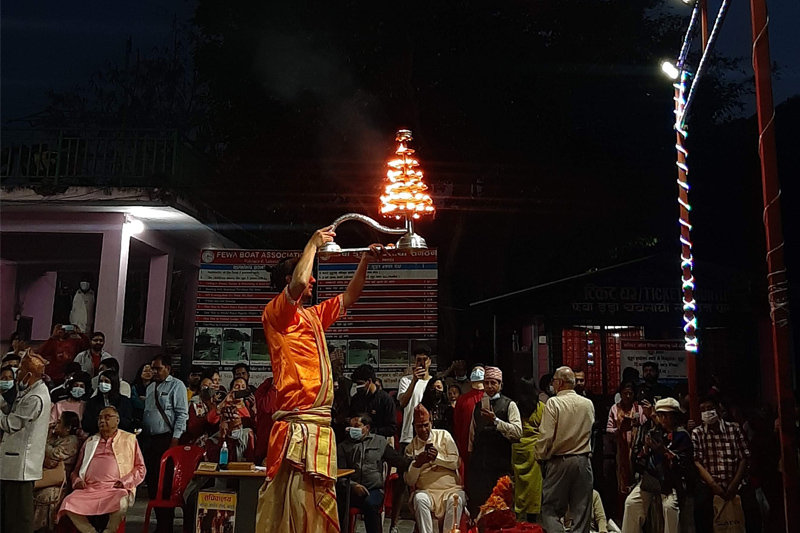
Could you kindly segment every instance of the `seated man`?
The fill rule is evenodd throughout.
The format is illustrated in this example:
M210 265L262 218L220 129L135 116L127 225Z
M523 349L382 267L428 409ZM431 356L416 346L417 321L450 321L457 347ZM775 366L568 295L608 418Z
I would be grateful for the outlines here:
M145 474L144 460L135 435L118 429L119 415L115 407L111 406L102 410L98 418L99 434L93 436L84 443L71 478L73 490L63 501L58 518L66 513L80 533L96 533L97 528L90 523L89 518L109 514L108 522L103 531L109 533L115 533L130 506L134 504L136 487L143 481Z
M359 508L363 514L366 533L382 533L382 527L380 510L384 499L384 462L402 472L407 462L402 455L391 447L386 437L372 433L372 418L366 414L360 414L351 418L348 430L348 438L338 446L337 466L341 469L354 469L350 485L351 495L350 506ZM345 513L350 511L345 507L346 499L341 486L337 486L337 499L339 511L340 523L344 523Z
M459 472L460 458L456 444L448 431L432 428L430 414L424 406L418 405L414 410L414 427L416 435L405 451L406 456L413 460L405 477L405 481L413 490L410 501L411 507L415 514L418 529L420 533L434 533L433 516L444 526L443 531L448 532L460 523L466 497L461 482Z
M607 519L601 497L597 490L593 490L592 503L592 512L590 522L590 533L600 533L619 532L619 529L614 522ZM573 522L569 514L569 509L568 509L563 521L566 530L571 532Z

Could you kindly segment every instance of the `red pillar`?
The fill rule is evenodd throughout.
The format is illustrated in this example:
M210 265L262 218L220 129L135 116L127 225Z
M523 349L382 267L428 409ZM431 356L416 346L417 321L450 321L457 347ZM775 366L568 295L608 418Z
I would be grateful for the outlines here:
M769 296L772 322L771 326L772 332L775 384L779 413L779 430L783 470L782 474L784 491L785 531L789 533L800 531L800 495L798 491L798 462L793 440L795 430L793 398L790 379L788 298L783 249L784 241L782 232L774 122L774 109L772 89L766 0L750 0L753 41L753 64L755 73L757 108L759 131L759 151L761 163L763 198L765 208L764 221L766 234Z

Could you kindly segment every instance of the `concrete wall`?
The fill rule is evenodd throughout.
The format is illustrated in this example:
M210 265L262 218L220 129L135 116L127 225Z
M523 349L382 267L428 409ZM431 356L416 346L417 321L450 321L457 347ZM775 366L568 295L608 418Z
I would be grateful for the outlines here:
M164 334L167 321L174 260L179 260L184 264L199 266L199 250L181 241L178 233L171 235L169 231L144 231L134 237L156 250L150 260L150 272L145 332L145 344L122 344L122 339L125 293L131 237L123 213L104 213L71 211L30 214L14 212L2 213L2 231L13 233L102 233L102 247L98 280L95 325L95 329L106 333L106 350L120 360L123 377L127 379L134 375L140 364L151 360L154 355L163 352ZM0 312L0 331L5 339L14 328L8 317L13 317L16 285L23 302L22 315L34 316L33 339L40 341L49 338L56 286L57 272L48 272L21 286L21 271L3 262L0 283L2 294ZM187 295L184 355L191 356L197 280L190 278Z
M14 314L14 309L16 298L17 265L13 262L0 260L0 339L6 341L16 329L16 322Z
M57 273L53 271L49 271L26 281L19 280L18 295L21 307L20 315L33 317L31 339L34 343L46 341L52 334L51 326L55 296Z

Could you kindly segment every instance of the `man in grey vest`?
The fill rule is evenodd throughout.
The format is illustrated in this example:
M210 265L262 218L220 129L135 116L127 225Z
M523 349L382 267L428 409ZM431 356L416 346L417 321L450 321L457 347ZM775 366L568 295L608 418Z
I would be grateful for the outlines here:
M507 475L513 478L512 459L512 443L518 441L522 434L522 425L521 418L517 405L507 397L501 394L503 383L503 373L498 367L486 367L484 379L484 395L481 401L475 406L470 427L469 451L470 453L467 486L470 515L477 517L480 506L486 502L499 478Z
M575 392L575 375L569 367L563 366L556 370L552 384L557 394L547 401L540 429L540 436L535 448L537 460L547 461L544 473L542 500L541 525L549 533L564 533L565 529L561 521L568 509L573 520L572 533L589 533L592 510L593 475L590 460L590 440L594 416L594 408L591 401Z
M47 361L43 357L28 350L21 360L17 375L18 394L10 406L0 396L0 516L2 520L0 529L4 533L33 533L33 496L34 482L42 478L42 469L48 430L51 405L49 391L42 378Z

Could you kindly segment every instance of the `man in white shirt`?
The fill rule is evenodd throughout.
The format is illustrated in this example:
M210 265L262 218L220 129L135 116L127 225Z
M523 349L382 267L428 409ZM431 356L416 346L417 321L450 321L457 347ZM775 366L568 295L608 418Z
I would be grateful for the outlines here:
M571 531L575 533L589 533L592 514L592 498L593 474L589 455L591 451L590 440L594 416L594 408L591 401L575 392L575 375L568 366L558 368L553 378L553 387L558 393L547 401L540 429L540 436L535 448L537 460L547 461L544 473L541 525L549 533L564 533L565 529L561 521L568 508L574 521Z
M400 452L404 453L406 447L414 439L414 426L413 422L414 410L421 402L431 376L429 370L431 363L431 350L426 346L421 346L415 354L414 365L412 374L401 378L399 383L398 394L398 400L403 411L402 426L400 440ZM390 533L396 533L400 510L402 496L406 489L402 480L398 480L393 501Z

